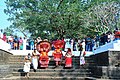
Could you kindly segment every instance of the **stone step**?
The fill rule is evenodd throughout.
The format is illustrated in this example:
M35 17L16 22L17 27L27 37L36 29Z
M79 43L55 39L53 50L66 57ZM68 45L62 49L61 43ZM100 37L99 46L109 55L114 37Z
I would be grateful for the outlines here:
M24 59L25 56L20 57L18 56L9 56L10 59ZM74 59L79 59L79 57L75 56L77 57L71 57ZM91 58L89 57L84 57L88 60L91 60ZM51 56L49 56L49 58L54 58ZM39 58L39 57L38 56L38 58ZM63 56L63 58L64 58L64 57Z
M22 61L21 63L9 63L10 67L13 68L23 68L24 65ZM50 64L52 63L50 63L48 66L48 68L54 68L55 67L55 63ZM80 67L79 63L74 64L72 65L74 69L75 68ZM83 66L86 68L87 68L92 65L88 63L87 63ZM64 68L64 64L59 65L62 66L59 68ZM39 64L38 67L39 69ZM32 68L32 65L31 66Z
M9 61L15 61L13 62L20 61L24 61L24 58L10 58ZM94 60L87 60L86 58L84 59L88 62L94 62ZM78 58L76 59L71 59L74 61L79 61L81 59ZM54 61L52 58L50 61ZM63 58L63 60L64 60L64 59Z
M24 65L24 62L9 62L6 64L12 65L10 66L14 65L12 66L17 66ZM80 65L79 61L71 64L74 66L79 66ZM51 66L55 66L55 62L51 62L47 65ZM95 63L87 63L86 61L85 66L95 65L93 64ZM63 67L65 63L63 62L61 64ZM39 64L39 63L38 62L38 64Z
M23 61L19 62L15 61L17 62L8 62L8 64L23 64L24 62ZM55 64L55 61L50 61L49 64ZM79 64L79 61L76 61L72 64ZM64 64L64 62L61 63ZM85 63L88 64L90 63Z
M13 56L9 56L12 57L23 57L27 55L11 55ZM89 56L85 56L86 58L91 59ZM80 56L74 56L72 57L78 58ZM48 57L52 57L54 56L50 56Z
M43 75L48 76L53 76L51 77L55 76L53 77L61 76L59 77L68 76L71 77L69 76L74 76L78 77L76 76L81 77L79 76L83 77L84 76L85 77L90 75L92 73L88 72L29 72L29 75L32 76L45 76ZM25 76L25 73L23 72L13 72L13 74L12 72L13 76Z
M27 78L23 76L13 76L8 78L4 78L0 79L1 80L98 80L96 78L90 77L79 77L73 76L67 77L69 76L59 77L47 76L43 75L45 76L29 76L29 78Z
M16 67L21 68L24 66L24 62L8 62L10 63L6 63L10 65L10 67L14 68L14 67L18 68ZM96 64L92 63L88 63L86 62L84 66L85 67L94 66ZM74 67L79 67L80 65L80 63L78 62L74 63L71 65ZM50 62L48 65L48 67L52 67L53 66L54 67L55 66L55 62ZM60 66L64 67L65 65L64 61L63 64L62 62ZM38 62L38 66L39 68L39 64ZM32 63L31 66L32 68Z
M71 68L65 69L57 68L53 68L41 69L37 69L36 72L90 72L90 69L84 68L80 67L82 68L76 69L73 68L69 69ZM23 72L23 68L13 68L12 70L15 72ZM34 72L34 70L32 69L30 69L30 72Z
M13 65L9 67L12 69L17 68L20 69L18 68L23 68L24 65ZM78 69L83 67L81 66L73 66L72 69ZM56 69L54 65L52 66L48 66L47 70L48 69ZM58 67L56 68L58 69L65 69L64 66L60 66ZM89 68L86 66L86 65L82 68ZM40 68L38 65L38 69L41 69L43 68ZM31 65L31 69L34 69L32 67Z
M26 56L24 55L13 55L8 58L24 58Z
M20 56L12 56L9 58L9 62L10 64L14 64L15 61L15 64L18 63L16 64L21 63L24 61L24 56L18 55ZM88 57L85 57L86 64L87 63L93 64L94 62L94 60L92 60ZM74 58L73 56L73 61L75 64L79 64L79 58L80 57L76 56ZM54 65L54 60L52 58L50 61L50 65ZM50 55L50 57L51 57L51 56Z
M25 60L23 59L13 59L15 58L11 59L10 58L9 62L23 62ZM85 61L89 63L94 63L94 60L89 60L86 58L85 57ZM79 57L78 59L73 59L72 58L73 62L77 62L80 61ZM50 62L54 62L54 59L52 58L51 57ZM64 61L66 59L61 59Z
M22 55L18 56L19 55L16 56L14 55L9 57L10 61L12 59L24 59L25 56L20 56ZM75 57L71 57L76 60L77 59L79 59L79 56L73 56ZM85 57L86 60L91 60L91 58L89 57ZM50 56L48 57L52 58L54 57Z
M25 60L23 59L10 59L9 62L23 62ZM85 59L86 62L90 63L94 63L94 60L87 60ZM75 59L72 61L79 61L79 59ZM54 60L50 60L50 62L54 62Z

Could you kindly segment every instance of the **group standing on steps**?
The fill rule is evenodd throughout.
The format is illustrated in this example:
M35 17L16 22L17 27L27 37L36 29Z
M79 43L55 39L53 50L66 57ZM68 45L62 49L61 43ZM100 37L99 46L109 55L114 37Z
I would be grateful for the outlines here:
M25 73L25 77L28 77L29 79L29 74L31 65L31 63L34 71L35 73L38 68L39 65L41 68L48 68L49 62L51 59L48 55L49 50L50 52L51 47L51 43L46 40L47 41L42 41L37 44L36 45L36 49L33 50L32 55L30 55L30 52L26 57L25 55L24 62L24 66L23 70ZM62 59L65 59L64 63L64 67L67 68L72 68L73 66L72 62L73 64L72 57L75 55L73 55L71 50L72 49L68 48L67 49L65 56L63 56L62 49L64 45L64 42L61 40L57 40L53 42L53 45L55 49L52 54L53 58L53 59L55 62L55 68L60 66L62 61L64 60ZM80 55L80 65L84 66L83 65L85 64L85 58L84 60L85 53L83 45L84 47L84 40L80 45L82 48ZM37 54L37 50L39 53L40 54Z

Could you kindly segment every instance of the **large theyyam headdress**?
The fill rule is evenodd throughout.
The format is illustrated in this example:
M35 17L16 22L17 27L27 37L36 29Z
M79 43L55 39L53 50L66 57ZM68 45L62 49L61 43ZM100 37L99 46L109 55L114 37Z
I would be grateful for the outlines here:
M50 42L46 41L40 41L42 42L38 43L36 47L38 52L49 52L51 48L51 46Z
M60 40L57 40L53 42L53 46L57 49L63 48L64 44L64 41Z

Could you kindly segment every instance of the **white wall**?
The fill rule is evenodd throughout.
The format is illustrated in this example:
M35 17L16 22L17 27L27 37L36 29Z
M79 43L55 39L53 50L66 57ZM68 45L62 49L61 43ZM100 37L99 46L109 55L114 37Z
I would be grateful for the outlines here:
M0 39L0 49L7 51L9 51L10 47L10 45L4 41Z

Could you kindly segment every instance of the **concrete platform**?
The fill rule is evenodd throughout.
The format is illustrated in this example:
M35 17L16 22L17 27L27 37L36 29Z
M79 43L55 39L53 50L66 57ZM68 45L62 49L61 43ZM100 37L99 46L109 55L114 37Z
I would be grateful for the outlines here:
M113 41L109 43L107 43L104 45L97 48L96 49L93 53L96 54L108 51L112 51L110 50L115 51L120 51L120 40L115 40L117 41Z

